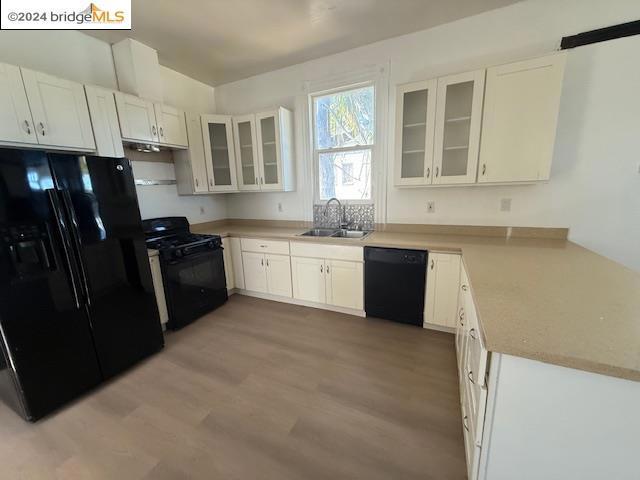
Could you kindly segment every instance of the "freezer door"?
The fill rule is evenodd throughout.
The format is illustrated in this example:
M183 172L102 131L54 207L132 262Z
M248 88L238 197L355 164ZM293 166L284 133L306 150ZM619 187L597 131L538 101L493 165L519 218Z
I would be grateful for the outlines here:
M72 242L80 261L84 300L88 305L95 344L103 374L107 379L160 349L164 344L145 242L130 163L125 157L120 159L50 154L50 161L56 185L61 191L61 199L72 225Z
M0 396L27 419L35 420L98 384L101 378L87 314L80 295L80 282L70 249L70 241L61 209L53 189L53 182L46 154L42 152L0 149L0 327L2 356L0 360Z

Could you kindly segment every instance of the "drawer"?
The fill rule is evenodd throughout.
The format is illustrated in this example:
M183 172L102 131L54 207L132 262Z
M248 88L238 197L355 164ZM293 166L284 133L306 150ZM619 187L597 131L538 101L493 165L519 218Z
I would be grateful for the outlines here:
M337 260L352 261L363 262L363 247L356 246L321 244L308 242L291 242L291 255L301 257L321 258Z
M289 255L289 241L256 239L248 238L241 238L241 245L242 251L250 252Z

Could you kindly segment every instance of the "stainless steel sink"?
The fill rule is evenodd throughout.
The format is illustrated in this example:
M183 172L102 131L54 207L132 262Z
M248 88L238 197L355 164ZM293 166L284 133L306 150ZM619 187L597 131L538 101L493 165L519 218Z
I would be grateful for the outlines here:
M329 237L333 235L338 230L334 229L328 229L316 228L305 232L301 234L301 236L324 237Z
M335 233L330 237L350 238L354 238L356 239L365 237L371 233L370 231L353 230L343 229L335 231Z
M346 229L329 229L315 228L300 234L301 236L320 237L345 238L361 239L365 237L371 233L370 231L350 230Z

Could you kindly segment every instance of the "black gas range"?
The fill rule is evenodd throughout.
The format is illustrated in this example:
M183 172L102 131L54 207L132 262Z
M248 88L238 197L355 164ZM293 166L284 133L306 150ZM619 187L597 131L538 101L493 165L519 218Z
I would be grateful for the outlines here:
M184 217L163 217L143 221L147 248L158 250L169 317L168 327L175 330L183 327L223 304L228 299L224 267L222 241L218 235L191 234L188 220Z

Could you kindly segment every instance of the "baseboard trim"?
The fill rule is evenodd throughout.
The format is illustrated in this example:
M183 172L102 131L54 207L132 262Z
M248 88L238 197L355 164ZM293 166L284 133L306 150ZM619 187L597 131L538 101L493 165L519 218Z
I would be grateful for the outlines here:
M318 309L332 311L340 313L362 317L366 317L366 313L362 310L348 308L313 302L297 299L290 297L286 297L259 292L257 292L241 289L233 289L234 293L247 296L268 300L298 305Z

